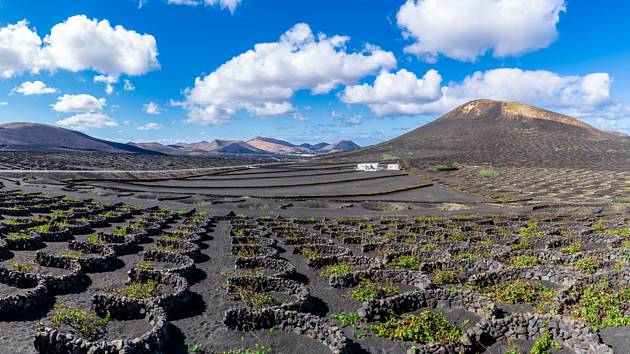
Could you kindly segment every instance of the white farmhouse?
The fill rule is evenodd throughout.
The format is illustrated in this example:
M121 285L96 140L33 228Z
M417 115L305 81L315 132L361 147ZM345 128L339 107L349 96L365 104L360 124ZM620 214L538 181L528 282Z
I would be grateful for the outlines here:
M378 171L380 170L380 166L379 163L358 163L356 169L359 171L367 171L371 172Z

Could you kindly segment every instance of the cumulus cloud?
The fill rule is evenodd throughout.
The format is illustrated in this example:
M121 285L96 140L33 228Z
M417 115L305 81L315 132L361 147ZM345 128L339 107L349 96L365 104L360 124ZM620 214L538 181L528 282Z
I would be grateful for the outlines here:
M603 108L612 108L615 104L610 91L613 79L606 73L594 73L583 76L564 76L548 71L530 71L506 68L477 72L467 77L461 82L453 82L441 87L435 96L432 95L440 85L441 78L437 72L430 71L422 78L418 78L412 73L402 70L395 74L383 72L376 78L373 85L359 85L346 87L340 99L347 103L368 105L372 111L381 116L396 115L442 114L470 100L484 98L524 102L572 113L576 115L588 115ZM427 85L433 89L426 89Z
M405 48L406 52L414 54L430 62L435 62L440 54L452 58L464 61L472 61L490 51L496 57L516 56L549 46L558 36L556 26L560 18L560 13L566 10L565 0L407 0L397 14L397 23L403 30L406 37L416 42Z
M73 129L84 131L94 128L108 128L117 127L118 125L117 121L111 118L105 114L99 113L81 113L62 120L57 121L56 124L67 127Z
M56 103L52 107L54 111L66 113L74 113L79 112L83 113L90 112L101 112L106 104L106 99L102 98L97 98L87 94L72 95L66 94L59 97Z
M115 84L119 82L119 77L116 75L98 75L93 78L94 82L98 83Z
M26 96L31 95L36 95L56 93L58 92L58 88L48 87L43 81L35 81L31 82L29 81L24 82L18 87L13 90L14 92L19 93Z
M26 71L36 73L43 67L48 66L42 55L41 50L42 41L35 31L28 28L28 22L24 20L17 23L8 25L0 28L0 77L5 78L9 78Z
M153 122L151 122L139 127L138 126L138 130L158 130L162 128L162 124L157 123Z
M441 88L442 78L438 72L434 70L430 70L421 78L417 78L415 74L404 69L402 69L395 73L383 72L379 74L372 85L366 84L346 87L341 97L342 101L346 103L357 104L366 104L377 114L382 116L384 115L399 114L406 111L407 107L420 105L440 99L442 95Z
M0 107L5 106L9 105L8 104L8 102L4 101L0 101Z
M244 110L253 115L266 116L286 114L296 112L290 100L297 90L310 90L312 94L322 94L327 93L339 86L353 83L365 76L397 66L396 60L393 54L367 44L362 52L348 52L346 47L349 37L343 36L335 36L329 37L323 34L314 35L308 24L300 23L283 34L278 42L256 44L254 48L233 58L219 67L216 71L202 78L196 78L194 88L186 90L186 101L180 104L189 111L188 122L194 123L217 124L230 121L238 110Z
M76 15L63 22L55 25L43 40L34 29L29 28L26 20L0 28L0 77L9 78L26 71L36 73L43 69L54 70L63 69L75 72L83 70L93 70L100 73L112 75L141 75L159 68L157 45L154 37L148 34L140 34L132 30L128 30L119 25L113 28L107 20L90 19L83 15Z
M98 75L93 78L94 83L104 83L106 84L105 91L108 95L110 95L114 93L114 87L113 85L119 82L119 76L117 75Z
M152 114L157 115L161 114L163 110L162 109L158 104L153 102L149 102L143 106L143 111L148 114Z
M148 34L140 34L132 30L128 30L119 25L112 28L108 20L102 20L90 19L83 15L69 17L65 22L55 25L48 36L44 40L46 44L44 51L55 67L69 70L74 72L89 69L102 73L117 75L121 74L134 75L141 75L155 69L159 68L157 46L155 38Z
M182 5L195 6L203 4L207 6L220 6L221 9L228 9L232 14L243 0L167 0L167 4L178 5Z

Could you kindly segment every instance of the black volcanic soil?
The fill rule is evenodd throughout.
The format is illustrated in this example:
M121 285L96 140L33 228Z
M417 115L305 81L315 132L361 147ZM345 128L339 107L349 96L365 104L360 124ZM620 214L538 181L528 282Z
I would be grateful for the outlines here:
M81 170L85 171L100 170L160 170L217 167L236 165L253 164L272 161L269 157L262 156L248 157L250 156L228 155L197 157L179 156L151 155L124 153L73 152L12 151L3 150L0 156L0 169L13 170ZM172 165L165 165L165 161L171 161Z
M333 203L313 205L317 208L304 209L303 222L295 218L297 209L276 209L285 217L231 218L217 221L197 244L201 249L195 263L197 270L189 277L193 302L169 320L172 341L165 353L186 353L198 343L207 353L252 348L258 344L278 353L327 353L325 345L306 336L284 332L278 328L242 332L229 330L223 324L224 313L230 306L243 306L242 302L232 300L223 286L226 282L225 273L234 271L236 258L232 251L232 232L238 228L233 223L245 223L245 232L275 241L278 258L289 261L296 268L295 280L307 287L315 305L309 310L312 315L328 319L335 325L340 325L332 316L341 313L356 313L363 303L350 297L352 287L336 288L331 286L328 278L321 275L322 269L311 266L305 257L294 252L294 247L284 243L289 234L282 229L294 230L300 235L309 235L334 244L332 255L347 248L355 255L380 259L397 250L403 251L415 246L434 244L434 253L428 253L424 262L440 261L458 268L462 263L454 258L468 252L477 268L469 273L500 272L509 266L506 260L513 255L520 255L522 251L511 251L511 239L521 237L523 227L548 242L534 242L530 254L553 254L555 270L565 272L579 282L590 281L588 277L575 272L571 258L559 250L568 244L561 236L571 231L571 242L593 243L602 232L618 232L629 225L630 215L627 210L614 213L582 213L558 210L554 213L510 215L459 214L448 217L391 217L391 212L371 202L363 212L351 209L358 216L370 212L371 218L340 218L348 210ZM52 304L25 317L5 317L0 320L0 342L9 344L3 348L14 352L33 353L32 343L38 320L46 323L55 311L51 305L55 303L88 310L93 293L109 293L124 286L129 269L139 262L138 252L151 249L164 234L160 233L127 255L118 255L116 269L86 274L89 280L84 288L77 288L75 293L49 297ZM345 327L342 332L350 339L352 353L379 352L405 353L414 343L388 340L371 334L368 324L359 324L357 328ZM451 307L440 304L429 311L442 313L448 321L466 329L476 326L480 317L457 303ZM148 330L147 322L140 320L110 322L107 339L134 338ZM602 257L620 254L623 236L607 235L610 247L581 251L577 256L584 257L596 254ZM26 263L33 260L37 251L12 250L1 266L11 269L15 262ZM201 206L215 215L225 215L227 210L241 213L234 203ZM618 332L608 330L600 333L605 344L618 347L624 343ZM40 251L56 254L68 249L68 242L47 242ZM377 251L363 249L364 243L343 239L349 235L362 235L367 242L382 242ZM92 230L89 234L112 231L114 227L138 220L148 214L144 212L123 222ZM616 263L601 263L597 277L615 275ZM397 294L421 290L416 286L399 281L386 282L398 286ZM443 286L451 292L474 288L464 284ZM163 230L174 230L184 221L180 219L166 225ZM522 308L501 307L510 315L522 312ZM294 297L272 291L282 301L291 301ZM531 338L518 345L526 349L538 338ZM500 342L489 347L490 352L504 348ZM561 316L570 317L571 309L560 309ZM175 202L163 202L163 206L182 205ZM13 288L9 292L0 290L0 295L14 294ZM419 310L414 308L403 313L417 314ZM322 214L332 215L329 219L321 218ZM77 235L75 239L85 239L85 235ZM526 311L538 311L534 306ZM333 237L330 232L341 232ZM459 234L457 241L451 236ZM10 193L5 186L3 193Z

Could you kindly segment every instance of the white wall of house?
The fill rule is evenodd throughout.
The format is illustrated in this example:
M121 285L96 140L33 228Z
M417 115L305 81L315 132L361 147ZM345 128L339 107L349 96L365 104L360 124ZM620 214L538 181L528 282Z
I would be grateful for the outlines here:
M378 163L361 163L357 164L357 170L362 171L376 171L380 170L380 164Z

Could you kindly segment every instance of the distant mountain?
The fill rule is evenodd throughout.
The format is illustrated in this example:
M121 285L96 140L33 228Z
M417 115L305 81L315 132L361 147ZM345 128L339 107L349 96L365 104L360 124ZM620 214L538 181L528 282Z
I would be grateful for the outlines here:
M49 125L33 123L18 122L0 125L0 149L24 151L64 151L87 152L123 153L161 154L154 150L148 150L138 146L107 141L95 138L79 132Z
M300 146L295 145L285 141L272 138L261 137L257 137L246 142L249 143L248 144L258 149L266 151L271 153L282 154L309 154L314 152L308 148Z
M304 156L311 155L321 155L336 152L347 151L360 148L353 141L341 141L332 144L326 143L296 145L282 140L265 137L256 137L246 142L238 140L214 140L210 142L204 141L193 143L181 143L170 145L163 145L156 143L149 143L135 144L136 146L172 155L193 155L216 154L243 154L254 155L263 154Z
M267 152L251 146L244 141L230 140L214 140L209 142L204 141L190 144L186 144L179 149L196 152L202 152L218 154L222 153L225 154L267 154Z
M129 143L125 144L108 141L91 137L83 133L50 125L31 123L10 123L0 125L0 150L57 151L73 151L115 153L161 154L179 156L196 156L226 154L255 155L316 155L349 150L359 148L352 141L342 141L332 144L324 143L295 145L283 140L264 137L257 137L246 142L238 140L222 140L204 141L193 143L181 143L166 145L157 142Z
M312 145L307 143L304 143L298 146L306 148L312 151L319 151L326 147L330 145L330 144L323 142L321 143L316 144Z
M348 140L343 140L336 143L328 145L319 150L321 154L322 153L329 153L347 151L358 149L361 147L359 146L353 142Z

